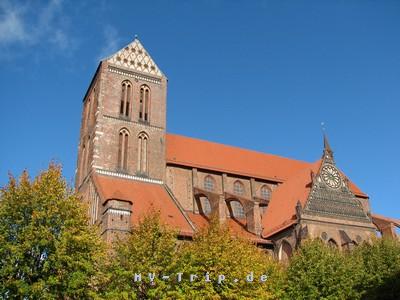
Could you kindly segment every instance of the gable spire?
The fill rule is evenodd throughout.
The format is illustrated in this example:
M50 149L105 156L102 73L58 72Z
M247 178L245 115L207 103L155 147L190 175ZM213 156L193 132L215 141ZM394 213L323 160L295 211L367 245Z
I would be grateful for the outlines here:
M323 136L324 145L323 156L326 158L330 157L329 158L333 159L333 150L332 150L327 137L326 133L324 131Z

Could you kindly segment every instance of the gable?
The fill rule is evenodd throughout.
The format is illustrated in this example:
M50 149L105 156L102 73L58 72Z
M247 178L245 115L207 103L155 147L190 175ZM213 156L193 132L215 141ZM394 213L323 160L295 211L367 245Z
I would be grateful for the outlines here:
M107 58L106 61L113 64L117 66L121 66L125 68L144 73L161 77L163 74L149 54L137 38L135 40L120 50L116 53Z

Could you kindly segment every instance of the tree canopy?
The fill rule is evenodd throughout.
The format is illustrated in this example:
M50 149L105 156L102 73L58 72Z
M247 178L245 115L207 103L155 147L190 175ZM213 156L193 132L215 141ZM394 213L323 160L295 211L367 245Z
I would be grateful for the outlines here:
M96 227L89 224L86 206L82 204L80 197L69 188L58 166L51 164L49 168L31 181L26 171L17 179L11 176L9 182L0 192L0 299L363 299L367 300L384 299L400 299L400 240L380 238L358 246L352 251L340 251L325 244L319 240L304 241L286 264L279 264L265 251L249 241L236 236L228 227L214 220L194 235L193 240L180 240L177 232L161 222L159 212L151 211L123 237L112 245L105 245Z
M82 204L78 196L69 189L61 174L61 168L52 164L49 169L43 172L32 181L25 171L18 180L11 176L8 185L1 189L0 211L0 299L56 299L65 298L72 299L95 298L95 286L100 274L100 263L104 254L104 247L95 228L89 226L85 208Z

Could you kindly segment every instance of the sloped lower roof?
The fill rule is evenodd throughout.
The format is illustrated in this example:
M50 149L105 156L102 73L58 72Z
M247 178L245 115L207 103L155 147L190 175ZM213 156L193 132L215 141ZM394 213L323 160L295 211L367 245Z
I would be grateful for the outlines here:
M161 221L168 225L172 228L178 230L181 235L191 235L194 233L192 228L182 213L168 194L163 185L143 182L107 176L103 176L97 174L93 176L99 195L103 202L109 199L115 199L128 200L132 202L132 224L137 225L141 217L153 210L160 211L160 215Z
M296 206L299 200L303 208L306 202L312 186L312 179L311 175L317 173L321 163L320 161L319 161L305 168L274 190L268 208L262 218L262 225L263 229L262 236L267 237L294 223L296 212Z
M383 222L391 224L400 228L400 219L398 219L387 217L377 214L371 214L371 216L374 222Z

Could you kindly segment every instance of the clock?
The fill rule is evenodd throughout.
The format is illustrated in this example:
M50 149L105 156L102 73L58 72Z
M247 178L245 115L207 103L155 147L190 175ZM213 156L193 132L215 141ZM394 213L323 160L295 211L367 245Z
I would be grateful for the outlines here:
M341 179L340 175L338 171L333 165L328 164L322 167L321 176L323 180L329 187L334 188L339 188L341 185Z

